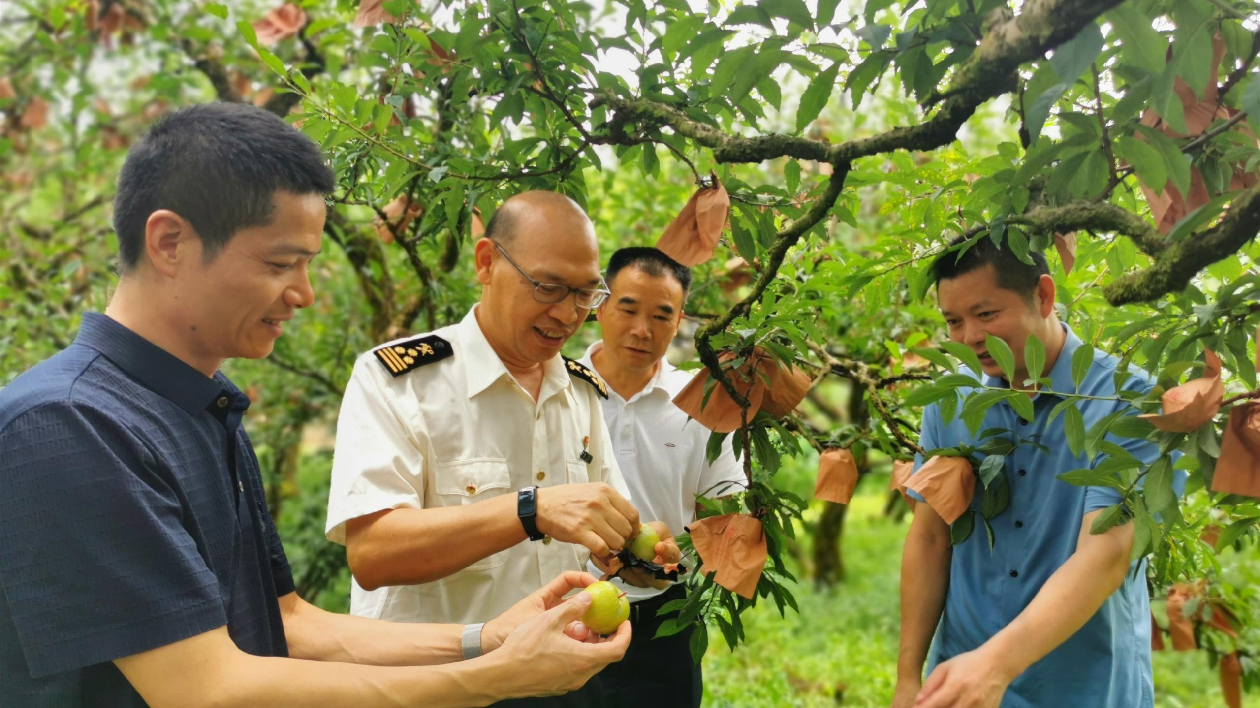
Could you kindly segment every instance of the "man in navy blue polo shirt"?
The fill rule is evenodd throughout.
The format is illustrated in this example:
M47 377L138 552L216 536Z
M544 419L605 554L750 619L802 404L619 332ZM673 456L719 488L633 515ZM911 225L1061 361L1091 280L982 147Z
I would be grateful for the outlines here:
M574 622L589 603L585 593L565 603L562 595L595 579L576 571L562 576L470 635L462 626L393 624L326 613L298 599L280 540L268 513L254 453L241 422L249 401L218 369L228 357L266 357L289 319L314 300L307 267L321 247L325 202L335 183L316 146L280 119L250 105L216 104L179 110L159 122L130 152L120 175L115 203L120 282L105 314L87 313L75 343L0 390L0 702L7 708L62 707L483 705L504 698L570 691L626 651L629 624L609 642L592 642Z
M1066 414L1050 420L1050 412L1063 398L1054 392L1085 394L1097 399L1077 399L1087 429L1104 416L1129 407L1116 399L1116 358L1097 351L1078 389L1072 374L1073 353L1084 344L1055 314L1055 287L1042 254L1033 252L1031 266L984 237L959 257L955 247L945 252L934 264L939 304L951 339L975 351L983 372L969 372L988 387L1009 387L1004 373L987 350L987 335L1004 340L1015 354L1014 378L1021 384L1029 377L1023 354L1028 336L1037 336L1047 350L1043 372L1052 381L1049 389L1032 395L1034 420L1025 422L1005 400L990 408L978 430L1000 429L1041 442L1045 450L1023 444L1006 456L1003 472L1011 496L1008 508L991 519L995 543L991 550L986 533L976 532L955 547L950 546L950 528L929 504L919 503L905 545L901 579L902 629L894 707L1018 708L1072 706L1135 708L1153 705L1149 608L1144 560L1130 562L1135 525L1125 522L1099 534L1091 534L1092 521L1123 497L1111 487L1079 487L1057 479L1058 474L1095 465L1107 456L1092 461L1070 451L1064 428ZM938 404L925 408L920 443L925 450L980 443L960 418L945 420ZM1153 442L1108 437L1146 465L1160 455ZM1145 393L1153 385L1145 373L1132 367L1121 388ZM978 480L972 507L979 510L982 496ZM930 676L921 680L926 658Z

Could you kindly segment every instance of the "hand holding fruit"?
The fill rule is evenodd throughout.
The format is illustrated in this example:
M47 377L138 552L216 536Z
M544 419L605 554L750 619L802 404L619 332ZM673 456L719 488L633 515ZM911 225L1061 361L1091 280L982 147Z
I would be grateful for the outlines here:
M585 588L581 593L588 594L591 599L589 607L581 617L582 624L597 634L606 635L613 634L630 615L630 605L628 599L613 583L606 581L598 581Z
M639 526L639 516L634 506L610 486L603 483L562 484L539 490L537 496L537 524L539 531L559 541L586 546L596 558L604 559L623 547Z
M638 533L630 539L628 550L638 559L662 565L681 562L681 552L667 526L663 522L655 521L640 526ZM635 568L625 568L619 575L626 583L638 587L652 587L658 589L667 589L671 581L657 579L642 570Z
M575 571L566 571L555 578L545 586L515 604L499 616L486 623L482 631L482 652L489 652L501 646L508 635L519 625L563 603L565 595L576 589L585 588L598 581L595 577L587 573ZM569 629L568 634L579 641L586 639L586 634L581 631L581 625L577 625Z
M579 641L574 638L571 627L593 606L594 597L589 592L581 592L573 597L525 621L509 633L494 655L503 659L508 682L511 686L511 697L560 694L578 689L608 664L620 660L628 648L631 636L631 624L623 622L615 628L615 634L606 640ZM540 592L561 587L559 577ZM591 576L571 571L560 577Z

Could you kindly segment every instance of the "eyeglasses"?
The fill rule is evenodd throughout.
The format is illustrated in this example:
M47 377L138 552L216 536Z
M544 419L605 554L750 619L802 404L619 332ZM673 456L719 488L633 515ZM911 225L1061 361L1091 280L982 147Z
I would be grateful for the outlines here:
M601 276L599 288L573 288L564 284L543 283L534 279L519 266L499 243L492 241L495 246L526 280L534 285L534 298L537 302L551 304L558 303L566 299L570 293L575 293L575 305L581 309L594 309L604 302L610 294Z

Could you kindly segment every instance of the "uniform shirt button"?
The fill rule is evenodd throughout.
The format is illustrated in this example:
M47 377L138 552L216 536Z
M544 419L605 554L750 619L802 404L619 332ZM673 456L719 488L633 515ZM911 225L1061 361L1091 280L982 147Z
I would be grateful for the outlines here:
M1018 572L1019 571L1011 569L1009 575L1010 573L1010 577L1015 578L1019 577L1018 576Z
M243 493L243 482L239 481L238 482L238 490Z
M476 493L476 487L473 485L468 485L466 488L467 493L471 495Z
M543 470L539 470L536 476L536 479L540 481L544 480L546 476L545 472Z
M1027 472L1023 469L1018 470L1018 475L1022 477L1022 476L1026 476Z
M1015 527L1018 528L1022 528L1024 524L1021 520L1016 520L1015 523Z
M224 408L228 406L229 400L226 396L222 396L216 400L216 405L220 408Z
M544 545L548 545L552 542L552 538L548 536L547 535L542 541Z

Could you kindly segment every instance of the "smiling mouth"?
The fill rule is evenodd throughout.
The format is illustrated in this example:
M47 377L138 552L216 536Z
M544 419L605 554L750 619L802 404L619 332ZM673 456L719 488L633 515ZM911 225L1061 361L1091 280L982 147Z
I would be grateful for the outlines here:
M995 361L987 352L977 354L977 358L978 357L982 363L994 363Z
M559 331L545 330L534 326L533 330L546 340L559 343L564 341L567 336L567 333L563 331Z

